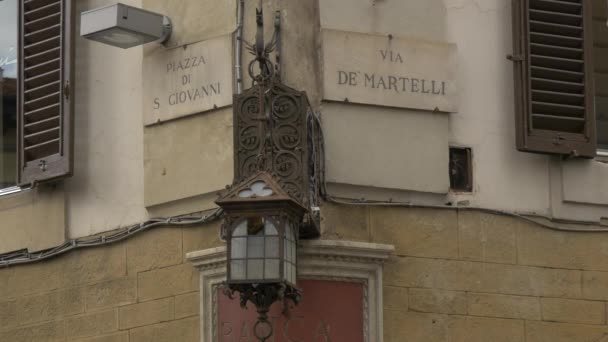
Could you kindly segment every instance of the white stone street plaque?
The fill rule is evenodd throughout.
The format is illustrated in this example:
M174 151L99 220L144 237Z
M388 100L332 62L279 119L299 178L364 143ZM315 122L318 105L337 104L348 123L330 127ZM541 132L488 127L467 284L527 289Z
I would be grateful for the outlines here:
M427 110L436 110L444 112L457 112L456 53L456 44L430 42L419 40L359 33L330 30L323 30L324 99L328 100Z
M231 34L220 37L164 51L160 51L144 57L143 77L144 89L143 99L144 123L148 125L165 121L187 115L198 113L230 105L232 101L232 43Z

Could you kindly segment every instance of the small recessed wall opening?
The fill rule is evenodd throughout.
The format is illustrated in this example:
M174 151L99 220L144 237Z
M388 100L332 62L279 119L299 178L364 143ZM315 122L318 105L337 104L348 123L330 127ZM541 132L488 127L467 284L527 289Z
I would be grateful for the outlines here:
M450 147L449 156L449 170L450 186L451 190L459 192L472 192L473 185L472 164L472 155L471 148L461 147Z

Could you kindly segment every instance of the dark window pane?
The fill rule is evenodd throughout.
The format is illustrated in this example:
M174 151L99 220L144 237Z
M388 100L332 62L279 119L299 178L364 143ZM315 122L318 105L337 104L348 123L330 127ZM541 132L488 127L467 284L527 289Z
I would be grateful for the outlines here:
M16 151L17 88L17 72L18 68L17 61L17 20L18 14L17 12L18 0L1 0L0 5L0 114L0 188L4 188L12 186L16 184L16 162L17 158Z

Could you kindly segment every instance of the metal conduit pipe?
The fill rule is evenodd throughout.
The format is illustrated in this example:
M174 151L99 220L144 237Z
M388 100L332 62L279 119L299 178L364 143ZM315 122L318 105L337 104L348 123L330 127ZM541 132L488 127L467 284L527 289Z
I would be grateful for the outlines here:
M235 38L234 46L235 56L235 76L236 94L241 94L242 92L243 79L242 76L242 42L244 19L244 0L237 0L237 28Z

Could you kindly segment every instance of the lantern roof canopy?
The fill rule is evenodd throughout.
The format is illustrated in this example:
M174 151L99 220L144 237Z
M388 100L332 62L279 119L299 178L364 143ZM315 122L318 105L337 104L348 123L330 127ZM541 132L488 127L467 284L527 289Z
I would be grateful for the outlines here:
M286 207L296 211L299 214L303 214L307 209L299 202L294 199L284 188L281 184L282 182L265 171L259 171L242 181L229 187L215 202L219 206L225 210L234 210L260 208Z

